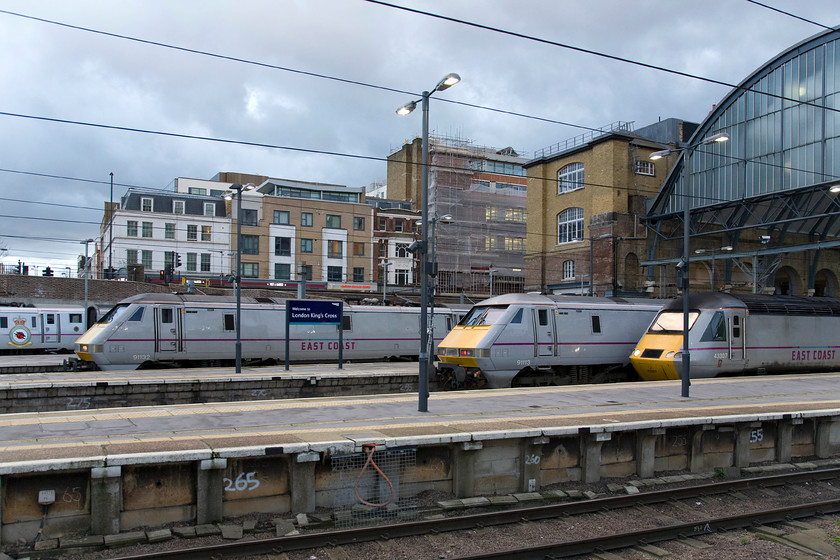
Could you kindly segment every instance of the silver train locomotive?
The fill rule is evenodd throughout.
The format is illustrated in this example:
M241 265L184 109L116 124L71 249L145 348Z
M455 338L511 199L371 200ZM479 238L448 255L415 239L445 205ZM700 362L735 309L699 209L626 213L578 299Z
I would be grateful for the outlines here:
M122 300L77 340L75 351L82 360L95 363L102 371L133 369L166 365L220 365L235 358L236 327L235 320L236 306L234 297L175 294L143 294ZM416 358L419 351L419 308L360 306L345 305L342 320L342 351L344 360L376 360L394 358ZM285 361L285 304L283 300L242 297L241 302L241 337L243 362ZM290 362L327 362L337 360L339 345L338 325L293 325L289 333ZM435 335L438 340L454 325L458 317L453 309L438 308L434 315Z
M512 385L540 385L612 381L628 379L629 354L664 303L657 300L523 294L506 294L482 301L469 311L438 346L438 373L454 385L485 384L492 388L508 387Z
M36 306L0 306L0 337L3 341L0 352L5 353L60 352L72 352L77 338L86 330L84 326L84 307L68 305L38 305ZM95 316L95 308L91 306L90 315Z
M840 323L840 298L809 298L788 296L740 295L721 293L690 294L689 303L690 378L706 378L724 375L809 372L835 370L840 367L840 341L837 334ZM682 299L670 303L662 309L639 342L631 357L631 363L644 380L680 379L682 364L683 330L684 326Z

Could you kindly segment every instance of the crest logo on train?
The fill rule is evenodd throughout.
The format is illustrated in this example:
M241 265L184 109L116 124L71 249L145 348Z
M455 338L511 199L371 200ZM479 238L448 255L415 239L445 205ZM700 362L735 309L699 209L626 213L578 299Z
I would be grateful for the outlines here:
M25 325L26 321L23 317L18 317L13 320L15 325L9 332L10 346L17 346L15 347L27 346L31 344L31 332Z

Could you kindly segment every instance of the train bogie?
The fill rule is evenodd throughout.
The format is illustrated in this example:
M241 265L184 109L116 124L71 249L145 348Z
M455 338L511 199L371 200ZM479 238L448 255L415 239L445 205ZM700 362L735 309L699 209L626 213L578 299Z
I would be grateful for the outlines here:
M739 295L710 293L691 295L689 303L689 330L690 378L707 378L727 375L824 371L840 367L840 350L834 334L840 323L840 300L832 298L803 298L787 296ZM631 357L631 361L639 376L647 380L681 379L683 367L684 317L682 301L676 300L661 311L639 342Z
M625 374L613 375L628 363L628 354L661 305L658 301L540 295L536 294L508 294L486 300L473 307L439 345L439 373L456 384L485 383L490 387L588 382L621 378Z
M220 364L234 359L237 336L235 299L230 297L147 294L123 300L88 331L77 343L76 352L83 360L96 363L101 370L130 369L158 365ZM334 324L310 325L290 325L289 338L290 362L322 362L337 361L340 347L344 360L372 360L394 358L416 358L419 353L419 309L403 307L344 306L341 328ZM243 362L284 361L286 353L285 303L267 298L242 298L240 306L241 323L239 337ZM456 321L453 313L441 308L434 315L435 336L440 339Z

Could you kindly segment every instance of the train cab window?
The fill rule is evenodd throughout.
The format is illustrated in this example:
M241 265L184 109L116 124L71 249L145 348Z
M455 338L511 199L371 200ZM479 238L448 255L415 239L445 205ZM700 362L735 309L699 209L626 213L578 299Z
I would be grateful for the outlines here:
M145 307L139 307L134 313L128 320L129 321L139 322L143 320L142 319L144 312Z
M724 313L721 311L717 311L712 318L706 330L701 339L701 341L726 341L726 323Z
M54 325L55 323L55 315L53 314L46 314L46 323L49 325Z
M538 321L540 326L547 326L548 324L548 310L546 309L539 309L538 312Z
M235 316L232 314L224 314L223 319L223 323L224 323L223 327L224 331L231 331L235 330Z
M351 317L347 315L343 315L342 318L342 329L343 331L347 331L352 330L352 324Z
M121 317L126 310L129 304L119 304L114 307L100 319L99 323L109 323L113 322L116 318Z
M4 316L5 317L0 317L0 328L4 328L2 329L8 328L8 318Z
M512 324L521 324L522 320L523 312L523 308L519 308L513 317L510 322Z
M683 331L684 320L682 311L662 311L656 318L648 330L648 332L653 334L670 333L678 333ZM699 315L697 311L689 311L689 331Z
M600 316L596 315L591 316L592 326L592 333L595 334L600 334L601 332Z
M161 308L161 323L174 323L173 313L173 309L169 308Z
M459 323L460 326L469 326L490 325L495 324L507 309L507 306L475 306L469 311Z
M82 323L82 314L80 313L70 313L69 316L69 323L73 324L74 323Z

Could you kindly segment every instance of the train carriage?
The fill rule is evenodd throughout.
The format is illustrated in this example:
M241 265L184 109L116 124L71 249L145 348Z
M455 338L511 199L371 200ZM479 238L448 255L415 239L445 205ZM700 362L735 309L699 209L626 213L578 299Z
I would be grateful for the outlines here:
M836 335L840 322L840 299L758 295L754 294L699 293L689 295L690 378L706 378L726 375L807 372L836 370L840 365L840 343ZM682 370L683 326L683 300L675 300L662 309L639 342L631 357L631 361L639 376L646 380L680 379Z
M494 388L516 385L542 385L623 380L628 377L629 354L663 303L657 300L647 300L530 294L507 294L485 300L474 306L440 344L438 350L438 370L440 375L455 385L478 383Z
M118 304L77 341L76 352L83 361L95 363L102 371L133 369L163 365L213 365L234 359L236 335L236 302L234 297L178 294L143 294L125 299ZM345 305L342 320L342 351L344 360L374 360L394 358L416 358L419 351L419 308ZM285 361L285 301L271 298L254 298L242 297L240 305L241 320L240 335L243 363L272 360L276 362ZM339 334L337 325L293 325L289 337L290 360L297 362L330 362L338 359ZM434 313L434 335L438 341L457 322L457 310L441 308Z
M77 338L86 330L83 321L83 306L44 305L40 306L0 306L0 338L3 342L0 352L72 352Z

